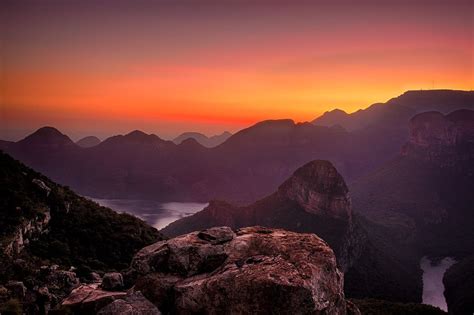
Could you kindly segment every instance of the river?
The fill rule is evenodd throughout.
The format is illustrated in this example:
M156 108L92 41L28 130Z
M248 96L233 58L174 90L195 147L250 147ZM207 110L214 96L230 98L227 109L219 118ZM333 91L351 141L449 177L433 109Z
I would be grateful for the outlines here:
M184 202L171 202L165 203L149 200L108 199L102 199L90 198L93 200L103 206L108 207L118 212L125 212L137 216L156 228L161 229L173 222L179 219L193 214L205 208L208 204L206 203Z
M423 303L438 307L443 310L447 312L447 306L446 301L444 295L444 285L442 281L445 271L456 262L455 260L450 257L446 257L440 260L435 262L431 260L426 257L423 257L420 262L420 266L423 271Z

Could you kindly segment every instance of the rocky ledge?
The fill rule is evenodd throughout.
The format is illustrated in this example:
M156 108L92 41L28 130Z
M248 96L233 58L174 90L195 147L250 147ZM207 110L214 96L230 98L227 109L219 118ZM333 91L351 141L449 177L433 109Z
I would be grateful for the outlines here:
M81 295L78 289L73 293L80 296L71 296L62 303L77 310L86 307L102 314L119 314L113 310L133 309L138 310L135 314L143 314L139 309L156 312L148 300L164 314L266 314L270 313L285 314L360 314L356 306L345 300L343 289L343 275L337 268L335 255L327 243L314 234L301 234L278 229L271 229L256 226L239 229L234 231L228 227L217 227L180 236L145 247L136 254L128 271L124 273L124 282L129 288L127 293L113 292L105 293L104 288L83 288ZM91 306L93 296L99 296L97 303Z

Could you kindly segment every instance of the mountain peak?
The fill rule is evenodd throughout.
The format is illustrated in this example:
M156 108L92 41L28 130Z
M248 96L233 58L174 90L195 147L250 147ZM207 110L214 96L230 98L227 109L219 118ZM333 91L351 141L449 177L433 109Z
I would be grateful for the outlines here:
M46 126L39 129L22 140L17 143L38 146L65 146L74 145L74 142L67 136L63 134L57 129L49 126Z
M147 134L139 130L135 130L127 134L121 135L113 136L103 141L100 145L105 145L107 146L113 144L113 145L132 144L156 144L160 143L164 141L154 134Z
M253 127L266 127L270 126L275 127L292 127L296 124L295 123L292 119L277 119L275 120L264 120L256 123Z
M100 144L101 140L98 138L94 136L87 136L77 141L76 144L80 146L80 147L87 148L95 146L99 144Z
M134 130L125 135L125 137L132 137L136 138L145 137L151 136L149 135L144 132L140 130Z
M181 144L188 139L193 139L202 146L209 148L215 147L221 144L227 140L231 135L233 135L226 131L221 134L215 135L209 137L202 133L198 132L185 132L181 134L177 137L172 140L176 144Z
M339 218L351 218L351 205L347 187L343 178L329 161L321 160L316 160L308 163L297 169L290 178L283 183L278 189L278 193L298 203L309 213L328 215Z

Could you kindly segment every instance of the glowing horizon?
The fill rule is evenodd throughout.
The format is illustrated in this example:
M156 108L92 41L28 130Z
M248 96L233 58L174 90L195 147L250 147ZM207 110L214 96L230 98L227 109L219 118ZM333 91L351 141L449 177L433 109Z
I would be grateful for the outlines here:
M452 1L448 4L441 1L394 2L378 5L367 2L356 5L343 1L306 3L264 2L255 6L243 1L231 1L227 4L187 2L172 4L161 1L44 2L2 2L2 34L1 117L0 139L15 139L44 125L51 125L76 138L85 135L105 136L139 129L168 139L186 131L198 131L210 135L228 131L234 132L260 120L288 118L298 121L310 121L325 112L336 108L352 112L378 102L384 102L409 90L440 88L473 90L473 9L471 1Z

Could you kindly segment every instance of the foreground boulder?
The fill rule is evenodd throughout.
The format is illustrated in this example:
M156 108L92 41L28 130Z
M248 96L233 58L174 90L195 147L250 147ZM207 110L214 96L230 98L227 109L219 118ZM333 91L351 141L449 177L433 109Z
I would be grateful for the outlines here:
M140 291L164 313L187 314L199 313L204 314L268 314L269 312L281 314L347 314L347 306L343 291L343 274L337 269L335 255L327 243L313 234L301 234L278 229L272 229L260 227L248 227L233 231L227 227L219 227L191 233L166 241L162 241L146 247L137 253L133 260L130 274L134 273L137 279L133 290ZM357 314L358 310L351 305L351 314Z

